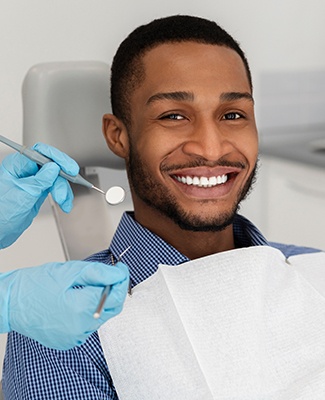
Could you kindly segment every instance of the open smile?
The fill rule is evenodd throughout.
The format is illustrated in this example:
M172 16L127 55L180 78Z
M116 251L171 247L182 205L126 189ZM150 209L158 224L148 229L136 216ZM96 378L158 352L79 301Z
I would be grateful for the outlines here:
M223 197L227 195L231 192L239 174L243 171L243 168L237 167L219 167L221 166L213 168L203 167L188 168L172 172L170 176L182 192L191 197L195 197L203 199L214 199Z
M188 176L178 175L173 175L171 176L179 182L189 186L196 186L205 188L209 188L217 186L226 183L228 179L228 175L227 174L223 174L221 175L208 177L204 176L192 176L186 175Z

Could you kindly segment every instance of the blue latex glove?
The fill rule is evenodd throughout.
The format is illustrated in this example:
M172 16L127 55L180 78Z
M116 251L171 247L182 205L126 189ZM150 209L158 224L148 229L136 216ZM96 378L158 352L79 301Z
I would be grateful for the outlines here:
M65 350L84 343L88 336L95 331L105 322L119 313L122 309L127 292L129 279L128 267L119 261L114 267L98 262L72 261L64 263L50 263L37 267L25 268L6 273L0 274L0 333L9 332L13 330L36 340L45 346L56 349ZM94 319L93 315L98 305L105 285L112 285L101 315L99 319Z
M78 174L79 170L78 164L68 156L55 148L38 142L33 148L56 162L46 164L39 169L38 165L23 155L17 153L10 155L5 158L0 166L0 248L4 248L10 245L29 227L48 194L51 193L53 198L59 205L63 211L70 212L72 208L73 194L70 186L67 180L58 175L61 167L63 171L73 176Z

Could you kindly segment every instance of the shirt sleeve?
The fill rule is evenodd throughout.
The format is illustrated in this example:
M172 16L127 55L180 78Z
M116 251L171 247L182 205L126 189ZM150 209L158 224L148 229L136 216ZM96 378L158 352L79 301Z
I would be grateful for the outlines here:
M46 348L37 342L15 332L10 332L8 336L3 372L3 391L5 399L16 400L42 400L46 399L57 400L69 399L78 400L118 400L108 369L97 332L91 335L84 344L67 351L63 351Z

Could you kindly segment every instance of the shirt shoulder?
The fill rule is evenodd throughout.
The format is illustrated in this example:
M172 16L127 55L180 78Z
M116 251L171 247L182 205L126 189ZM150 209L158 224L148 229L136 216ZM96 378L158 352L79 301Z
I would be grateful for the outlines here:
M110 253L109 249L106 249L91 255L84 259L84 261L95 261L102 262L108 264L110 259L109 255Z
M322 250L310 247L300 246L295 245L291 244L286 244L274 242L269 242L269 245L279 250L284 254L286 258L297 255L308 254L320 252L322 252Z

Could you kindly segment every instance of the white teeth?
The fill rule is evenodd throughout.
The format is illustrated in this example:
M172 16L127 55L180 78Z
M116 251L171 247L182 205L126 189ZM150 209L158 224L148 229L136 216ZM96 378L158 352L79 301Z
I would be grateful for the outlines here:
M201 177L200 179L200 183L199 186L207 187L209 183L209 179L205 177Z
M202 187L211 187L225 183L228 179L227 175L223 174L225 175L217 176L213 176L209 178L202 176L204 177L193 176L195 177L185 176L179 176L175 175L175 178L180 182L184 184Z
M199 178L195 176L194 178L193 176L192 184L198 186L200 183L200 178Z

